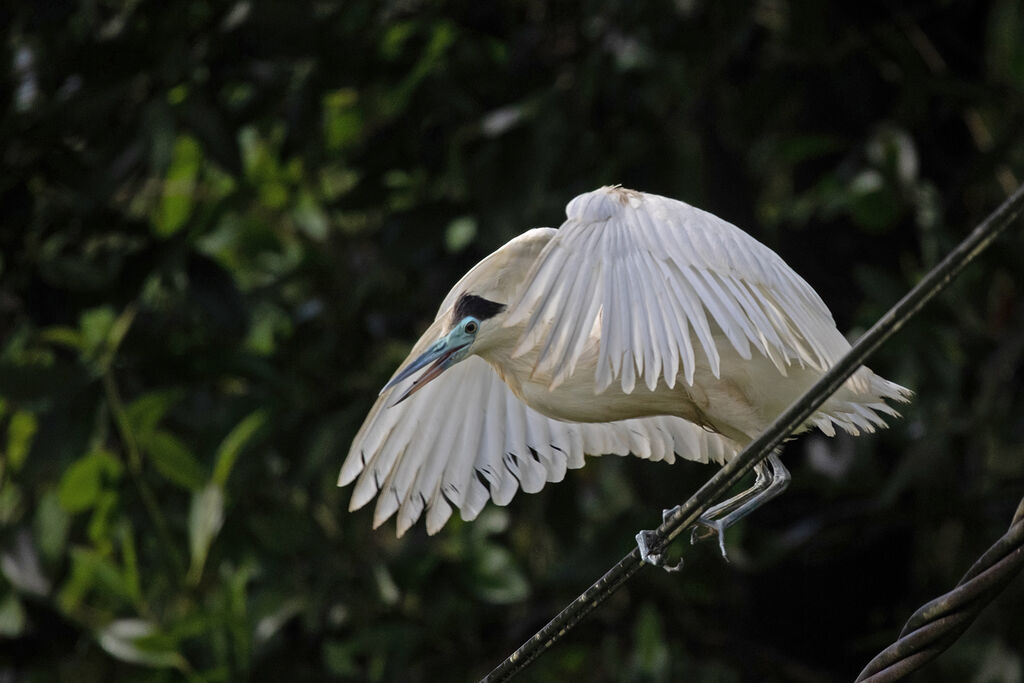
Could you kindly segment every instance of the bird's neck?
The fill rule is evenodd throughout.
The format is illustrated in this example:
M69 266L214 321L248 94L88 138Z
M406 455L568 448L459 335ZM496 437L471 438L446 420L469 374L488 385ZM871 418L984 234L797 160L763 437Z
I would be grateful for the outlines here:
M536 348L519 357L513 357L513 352L521 337L524 328L523 324L509 327L502 327L495 329L489 337L487 344L475 352L491 365L505 383L522 399L521 378L530 376L536 361L537 352Z

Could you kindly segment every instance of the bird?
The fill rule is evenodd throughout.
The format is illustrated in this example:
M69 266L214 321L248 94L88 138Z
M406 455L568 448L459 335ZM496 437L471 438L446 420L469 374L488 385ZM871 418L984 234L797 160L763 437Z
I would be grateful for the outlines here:
M356 511L376 497L374 529L396 514L399 537L423 515L429 535L440 530L456 509L469 522L490 502L506 506L519 489L531 494L584 466L586 456L631 454L650 461L686 460L723 465L743 449L851 347L817 292L773 251L728 221L684 202L613 185L582 194L569 201L562 226L534 228L515 237L471 268L446 295L432 322L381 391L353 441L339 475L338 486L355 483L348 508ZM907 403L913 392L861 366L800 428L835 435L837 428L854 435L886 427L885 418L899 416L890 403ZM717 534L725 556L724 529L786 488L790 478L776 451L756 467L755 485L707 510L699 521ZM643 532L637 536L643 560L660 566L662 558L645 547Z

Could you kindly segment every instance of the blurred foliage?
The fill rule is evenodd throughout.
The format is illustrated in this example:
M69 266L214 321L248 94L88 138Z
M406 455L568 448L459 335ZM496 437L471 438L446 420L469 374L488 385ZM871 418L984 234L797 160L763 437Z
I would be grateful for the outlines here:
M1017 0L836 4L805 0L620 2L320 0L316 3L97 1L4 4L0 104L0 674L4 680L468 680L485 672L632 547L635 530L652 526L712 473L706 467L603 458L552 487L428 538L421 527L397 541L389 527L372 533L369 512L345 513L349 492L334 485L346 448L379 389L456 278L483 255L530 226L559 224L564 204L578 193L611 182L688 200L737 223L774 248L824 296L843 330L862 331L1016 186L1024 171L1024 11ZM683 575L645 571L529 670L524 680L850 680L919 603L948 588L1005 527L1024 488L1024 242L1018 229L1007 236L878 353L871 366L917 391L917 400L888 433L854 440L804 437L786 448L795 479L788 493L728 536L733 562L722 564L713 543L687 549ZM1024 667L1024 582L1018 580L920 680L1021 681Z

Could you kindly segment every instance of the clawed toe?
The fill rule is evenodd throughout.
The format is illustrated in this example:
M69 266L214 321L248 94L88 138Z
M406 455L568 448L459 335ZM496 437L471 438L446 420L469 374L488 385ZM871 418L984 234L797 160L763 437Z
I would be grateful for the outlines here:
M724 541L725 526L721 520L709 519L701 517L691 531L691 545L708 539L713 536L717 536L720 550L723 558L728 562L729 560L725 546Z
M668 572L677 572L681 570L684 564L682 558L675 565L666 565L663 553L655 553L651 551L658 539L657 531L651 530L642 530L636 536L637 545L639 550L642 561L653 566L661 568Z
M716 533L715 527L701 519L698 523L691 528L690 543L694 545L711 537Z

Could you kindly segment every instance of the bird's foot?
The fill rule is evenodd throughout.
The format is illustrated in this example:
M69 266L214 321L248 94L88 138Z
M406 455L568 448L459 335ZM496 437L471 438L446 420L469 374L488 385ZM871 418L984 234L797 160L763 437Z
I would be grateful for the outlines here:
M640 553L641 559L644 562L663 569L668 572L677 572L681 570L684 564L681 558L678 563L672 565L666 565L664 557L662 553L655 553L651 551L655 543L659 540L659 536L655 530L642 530L636 536L637 545Z
M719 546L723 559L728 563L729 560L725 546L724 541L725 526L721 520L701 517L691 531L691 544L695 544L711 537L717 535Z

